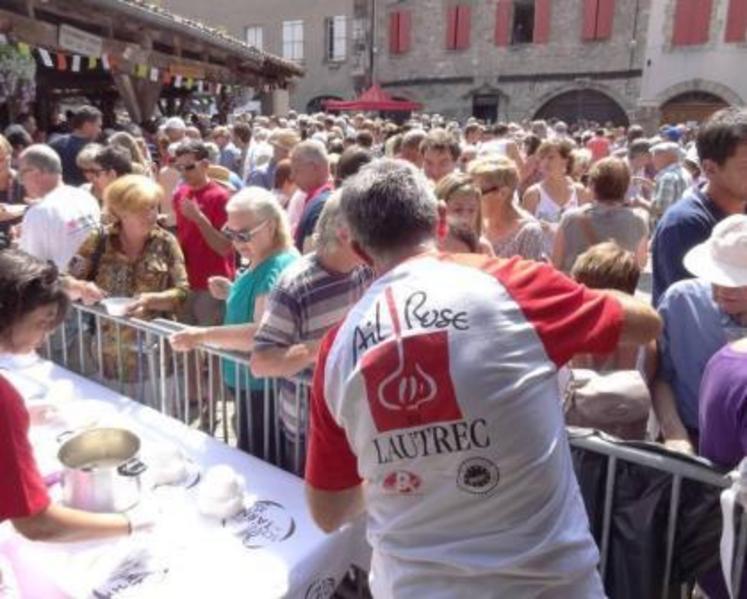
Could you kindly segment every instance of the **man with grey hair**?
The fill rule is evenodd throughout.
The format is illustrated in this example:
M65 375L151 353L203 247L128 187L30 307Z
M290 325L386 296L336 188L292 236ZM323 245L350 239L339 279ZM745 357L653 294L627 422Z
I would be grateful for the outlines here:
M306 194L303 210L294 234L296 246L299 251L305 253L311 249L311 240L316 224L325 202L332 193L332 183L330 179L330 168L329 159L324 145L318 141L312 140L307 140L297 145L291 153L291 177L299 189Z
M325 204L317 224L315 233L316 249L291 265L284 271L270 295L258 330L255 334L251 365L253 374L258 377L282 377L280 382L281 464L290 470L302 471L302 464L294 464L296 442L303 446L299 435L305 436L305 422L299 422L302 415L296 413L295 386L290 377L310 380L320 340L328 330L342 320L350 307L358 301L372 280L373 273L352 250L349 233L341 212L339 191L330 197ZM305 457L299 453L300 462Z
M21 226L19 248L40 259L53 261L61 271L66 270L68 263L93 228L99 226L101 218L100 208L95 198L85 190L64 184L62 178L62 165L58 155L51 147L41 144L36 144L29 147L21 154L19 172L21 182L29 197L38 200L26 211Z
M604 597L604 591L596 568L599 557L574 475L559 396L558 369L577 353L609 353L620 343L640 345L656 337L661 320L650 307L624 294L586 289L544 263L470 255L445 255L436 253L436 232L443 217L423 175L401 161L381 160L365 167L342 189L342 210L351 232L353 249L375 268L378 277L338 328L330 332L320 345L311 398L309 443L306 468L307 502L317 525L328 532L366 511L373 552L371 579L373 597Z
M683 152L679 144L669 141L654 144L650 149L653 166L656 172L652 202L652 209L654 217L658 220L668 208L681 198L686 190L692 185L692 178L682 164Z
M423 156L420 150L420 146L426 136L426 132L421 129L412 129L403 134L398 157L411 163L418 168L422 168L423 164Z

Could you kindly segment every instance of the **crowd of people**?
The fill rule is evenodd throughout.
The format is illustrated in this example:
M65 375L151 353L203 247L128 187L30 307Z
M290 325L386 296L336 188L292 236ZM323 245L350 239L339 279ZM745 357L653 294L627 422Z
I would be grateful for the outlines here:
M264 419L265 378L279 378L280 463L287 464L296 442L310 431L306 470L312 515L328 531L367 510L376 596L401 596L427 588L435 598L500 589L503 596L528 596L550 588L557 596L602 597L596 551L573 476L562 418L618 436L662 443L673 450L702 455L723 468L735 468L747 450L747 166L747 109L726 108L699 125L668 125L647 136L641 126L616 127L539 121L506 124L460 123L424 113L399 124L379 118L322 114L243 118L228 126L195 117L104 130L98 109L82 105L69 116L69 131L46 135L27 114L0 136L1 303L8 316L0 327L3 350L25 352L64 317L65 297L93 305L108 296L130 296L129 315L175 319L190 326L169 339L174 352L189 351L204 344L252 354L248 372L224 362L221 381L235 401L245 401L237 426L238 447L257 454ZM100 336L104 378L118 379L137 400L152 401L137 388L143 347L104 324ZM43 502L27 456L11 467L29 496L0 504L0 520L11 518L24 533ZM309 422L298 420L294 386L313 377ZM86 519L53 509L51 537ZM10 435L20 447L28 425L15 406ZM85 523L92 535L123 531L109 520ZM650 268L651 305L633 297L645 290ZM718 577L705 588L715 598L725 591Z

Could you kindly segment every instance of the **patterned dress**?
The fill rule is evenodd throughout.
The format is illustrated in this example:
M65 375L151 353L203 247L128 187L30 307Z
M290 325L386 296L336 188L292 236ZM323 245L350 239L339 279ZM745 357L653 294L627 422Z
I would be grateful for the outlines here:
M92 232L71 260L67 270L69 274L78 279L92 281L111 297L134 297L141 293L158 292L168 292L168 298L173 300L172 310L164 312L149 311L141 318L148 319L159 317L172 318L186 297L189 288L183 254L176 239L172 234L157 226L152 229L140 256L134 260L129 259L121 248L119 225L114 224ZM137 381L143 346L134 328L123 326L117 327L113 322L106 320L101 323L103 370L106 378L129 382ZM121 355L117 348L119 344Z

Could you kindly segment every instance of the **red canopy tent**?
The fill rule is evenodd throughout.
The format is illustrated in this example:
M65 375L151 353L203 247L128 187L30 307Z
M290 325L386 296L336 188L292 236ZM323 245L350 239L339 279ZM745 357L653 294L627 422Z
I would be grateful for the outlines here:
M420 103L403 100L396 100L380 88L379 84L374 84L372 87L362 93L357 99L349 101L341 100L327 100L323 102L324 108L328 110L351 111L376 111L409 112L415 110L419 110L423 107Z

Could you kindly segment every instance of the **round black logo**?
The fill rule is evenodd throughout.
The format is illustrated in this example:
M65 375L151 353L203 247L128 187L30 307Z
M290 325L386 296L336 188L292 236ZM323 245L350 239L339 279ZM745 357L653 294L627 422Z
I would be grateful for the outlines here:
M335 579L330 577L315 580L308 588L305 595L305 599L329 599L334 594L336 586L335 583Z
M260 548L281 542L292 536L295 531L295 521L283 506L277 502L266 500L259 500L250 506L243 509L237 514L224 522L224 526L233 532L236 536L240 538L246 547L252 549Z
M457 484L463 490L470 493L482 495L487 494L494 490L498 483L500 478L498 466L486 458L478 457L466 459L459 467L457 478Z

